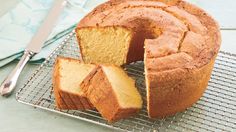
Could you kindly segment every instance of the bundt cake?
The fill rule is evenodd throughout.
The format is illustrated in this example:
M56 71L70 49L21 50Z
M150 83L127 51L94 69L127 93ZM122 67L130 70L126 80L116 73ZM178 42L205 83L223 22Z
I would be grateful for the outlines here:
M55 64L54 68L53 77L53 85L56 103L57 108L62 109L75 109L73 110L94 109L93 105L89 102L85 96L83 96L80 88L80 84L86 76L96 70L96 66L92 64L84 64L82 63L78 60L72 59L70 58L58 57Z
M221 38L219 28L214 19L201 9L193 5L181 0L111 0L97 7L80 21L76 29L76 32L83 60L87 63L93 62L98 63L109 63L119 65L127 64L134 61L144 60L145 68L145 78L147 93L147 107L148 113L151 118L160 118L168 116L184 110L189 107L201 97L207 86L211 73L221 42ZM101 94L105 94L109 89L106 91L103 90ZM101 70L99 74L104 74ZM101 102L100 105L106 107Z
M111 65L102 65L93 75L91 74L85 78L83 82L81 84L81 89L85 95L101 114L102 116L110 122L116 121L120 119L126 118L137 113L142 107L142 101L141 96L135 86L135 81L128 76L125 72L124 70L119 67Z

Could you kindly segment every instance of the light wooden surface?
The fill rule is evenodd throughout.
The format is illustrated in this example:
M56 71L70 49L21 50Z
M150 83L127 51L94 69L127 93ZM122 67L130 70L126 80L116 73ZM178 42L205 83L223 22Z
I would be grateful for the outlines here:
M103 132L108 131L113 131L107 128L75 119L39 109L32 108L32 107L21 104L16 101L14 96L9 97L11 98L6 98L0 97L0 132L69 132L88 131L90 132L95 131L99 131ZM212 16L218 20L221 26L222 30L222 43L221 50L228 51L236 54L236 29L236 16L235 18L236 10L236 0L188 0L194 3L208 11ZM26 80L39 65L28 64L20 77L19 83L17 84L17 90ZM0 16L6 12L16 4L18 0L0 0ZM17 62L14 62L0 69L0 82L2 82L9 72L13 69Z

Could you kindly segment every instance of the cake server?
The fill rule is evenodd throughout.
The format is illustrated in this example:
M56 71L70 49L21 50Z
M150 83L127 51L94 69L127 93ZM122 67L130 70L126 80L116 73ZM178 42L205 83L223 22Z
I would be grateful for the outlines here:
M10 95L12 91L13 91L15 87L19 76L26 64L35 54L39 53L44 44L44 43L47 39L53 28L65 5L66 5L67 1L63 0L55 0L52 7L43 23L37 32L31 40L29 44L27 46L22 57L19 62L15 68L7 77L3 82L0 87L0 94L3 95Z

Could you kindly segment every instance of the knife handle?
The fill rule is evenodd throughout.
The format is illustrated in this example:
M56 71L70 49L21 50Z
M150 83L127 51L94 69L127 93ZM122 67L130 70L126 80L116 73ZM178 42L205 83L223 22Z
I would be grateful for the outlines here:
M19 76L21 72L25 66L26 64L29 60L35 53L34 53L30 51L24 51L24 53L22 57L15 68L7 77L3 82L0 87L0 93L2 96L6 96L10 95L12 91L13 91L15 87Z

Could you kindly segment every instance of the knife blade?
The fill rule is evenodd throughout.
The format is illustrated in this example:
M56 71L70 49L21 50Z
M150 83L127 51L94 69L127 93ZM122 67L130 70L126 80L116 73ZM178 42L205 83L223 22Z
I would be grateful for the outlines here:
M51 9L46 17L44 21L37 32L31 40L29 44L27 46L22 57L21 58L19 62L15 68L7 77L3 82L0 87L0 94L4 96L7 96L11 94L15 87L19 76L25 65L35 54L39 53L52 30L54 26L54 25L57 21L57 20L64 8L67 3L67 1L63 0L55 0Z
M43 22L41 26L26 48L27 51L30 51L36 53L40 52L41 48L42 48L44 43L47 39L57 20L56 18L59 17L59 16L65 5L67 1L63 0L55 0L54 6L51 9L51 10L47 16L44 22Z

